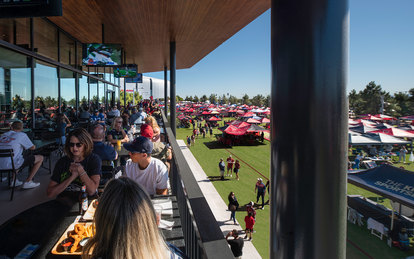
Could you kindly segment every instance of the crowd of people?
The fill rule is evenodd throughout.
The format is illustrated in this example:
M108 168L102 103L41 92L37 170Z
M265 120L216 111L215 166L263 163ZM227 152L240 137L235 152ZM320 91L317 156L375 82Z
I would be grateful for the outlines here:
M160 131L156 118L150 115L157 111L151 107L144 112L144 107L139 106L121 111L114 107L104 115L98 110L89 116L87 127L74 126L68 130L72 123L66 114L61 113L54 116L57 120L59 136L55 141L63 146L64 154L56 163L46 191L46 195L59 201L68 206L72 206L79 202L79 194L82 188L86 189L87 194L93 198L97 196L102 177L102 162L113 162L120 159L118 144L122 146L128 153L129 158L119 168L123 174L120 178L110 180L104 189L95 216L96 234L84 251L83 258L150 258L181 258L187 258L175 246L164 241L158 230L155 213L149 195L167 195L169 188L169 171L172 154L171 148L162 142ZM32 181L43 161L43 157L24 150L32 151L36 149L28 135L22 131L24 122L16 121L11 124L11 129L0 136L0 149L13 149L14 153L13 160L17 168L31 167L25 183L21 182L15 177L15 186L22 185L23 189L35 188L41 184ZM11 169L11 158L0 158L0 169ZM126 243L113 242L113 236L117 241L122 240Z

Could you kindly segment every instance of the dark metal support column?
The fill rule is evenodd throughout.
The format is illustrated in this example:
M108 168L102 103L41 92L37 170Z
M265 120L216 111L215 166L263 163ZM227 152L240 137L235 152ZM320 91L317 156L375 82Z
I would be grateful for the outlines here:
M123 78L124 86L124 108L128 107L127 106L126 101L126 82L125 78Z
M347 107L346 92L349 14L347 0L327 0L319 1L297 0L272 0L271 31L271 60L272 68L271 105L272 109L271 120L272 131L271 136L271 188L270 192L271 210L270 258L346 258L346 167L347 133Z
M168 117L168 85L167 70L167 66L165 66L164 69L164 105L165 117Z
M153 85L151 77L150 80L150 98L153 97Z
M61 94L61 74L60 67L57 67L58 85L58 110L60 114L62 112L61 105L62 107ZM57 47L58 49L57 54L58 62L62 61L61 60L60 42L60 32L57 28ZM69 56L70 58L70 55Z
M35 114L35 92L34 73L34 65L35 59L32 57L30 57L30 67L31 87L31 107L32 119L32 123L31 127L34 128L35 128L36 115ZM34 51L34 23L33 18L30 18L30 48L33 53Z
M175 90L176 84L176 43L174 42L170 42L170 123L173 134L176 136L176 88Z

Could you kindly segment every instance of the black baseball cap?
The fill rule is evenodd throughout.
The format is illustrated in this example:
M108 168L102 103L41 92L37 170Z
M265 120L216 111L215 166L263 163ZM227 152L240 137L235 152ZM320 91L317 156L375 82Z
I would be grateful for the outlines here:
M141 136L137 138L132 142L124 144L124 148L133 153L144 153L149 154L152 152L153 148L153 144L148 138Z

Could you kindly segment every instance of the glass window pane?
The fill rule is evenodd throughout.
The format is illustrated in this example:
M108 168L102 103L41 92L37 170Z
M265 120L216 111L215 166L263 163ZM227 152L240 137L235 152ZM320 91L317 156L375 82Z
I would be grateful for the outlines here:
M60 33L60 61L61 63L73 66L75 65L75 41L71 39L65 34L61 32Z
M57 29L52 25L41 18L34 18L34 41L35 51L37 48L37 53L47 57L54 60L58 60L57 49L58 51L57 40Z
M43 117L49 119L51 114L54 110L58 108L58 84L57 69L56 67L36 59L34 75L35 93L35 111L38 117Z
M75 73L69 70L63 69L61 67L60 71L61 85L61 95L62 111L65 112L67 108L71 108L76 107L75 75Z
M98 100L98 96L97 85L96 81L92 81L91 79L90 88L90 108L94 107Z
M100 82L99 83L99 108L104 108L105 104L105 87L104 83Z
M10 118L10 117L24 120L25 114L30 110L31 102L31 89L30 68L28 65L27 57L12 51L0 47L0 106L1 120Z
M87 77L83 75L79 75L79 103L80 107L88 106L88 82Z

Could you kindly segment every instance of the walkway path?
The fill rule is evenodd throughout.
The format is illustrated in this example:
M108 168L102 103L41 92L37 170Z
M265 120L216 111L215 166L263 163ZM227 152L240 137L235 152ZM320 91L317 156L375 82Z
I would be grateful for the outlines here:
M242 230L242 226L233 224L232 221L229 221L230 216L230 212L227 208L227 204L226 204L218 193L198 162L188 148L183 140L177 140L178 144L180 147L193 173L195 178L199 184L200 188L210 207L224 235L233 229ZM251 258L253 259L261 257L251 242L245 240L244 244L243 253L243 258ZM241 235L243 238L244 234ZM244 222L242 224L244 227Z

